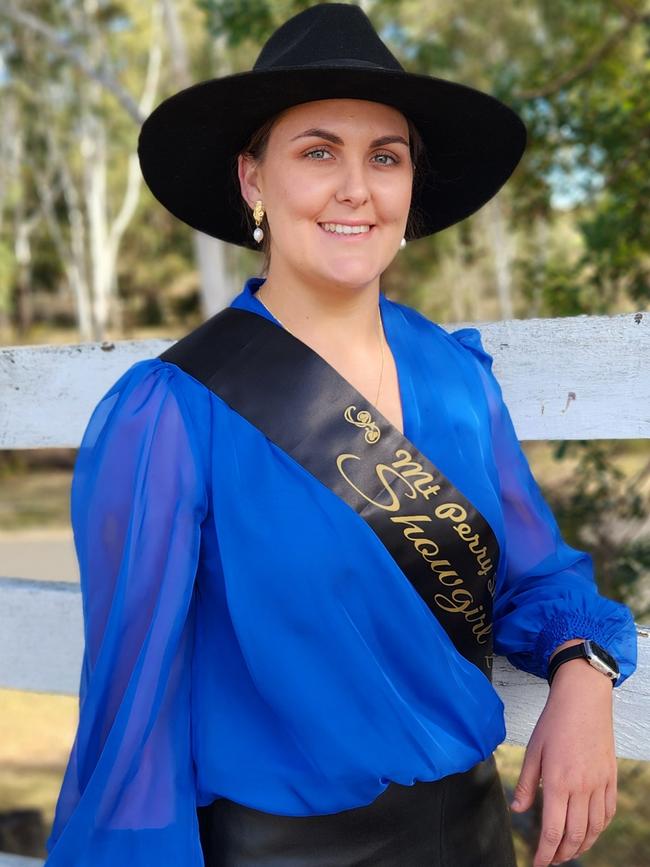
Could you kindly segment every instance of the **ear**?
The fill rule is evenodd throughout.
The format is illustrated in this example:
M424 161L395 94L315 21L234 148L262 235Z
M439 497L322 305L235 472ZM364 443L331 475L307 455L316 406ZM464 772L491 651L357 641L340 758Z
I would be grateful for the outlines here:
M239 154L237 159L238 161L238 175L242 197L247 202L251 209L254 207L256 201L264 198L259 183L259 170L257 165L253 158L248 155Z

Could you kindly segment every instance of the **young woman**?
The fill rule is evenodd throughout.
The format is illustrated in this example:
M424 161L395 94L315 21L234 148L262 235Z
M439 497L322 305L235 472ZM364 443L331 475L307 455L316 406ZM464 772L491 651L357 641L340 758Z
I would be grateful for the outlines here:
M438 231L475 211L504 184L522 155L526 130L517 115L492 97L451 82L404 72L356 5L322 4L289 19L266 43L252 71L195 85L163 102L143 126L139 146L142 170L154 194L178 217L215 237L266 251L264 277L251 277L231 304L158 357L134 363L94 409L79 451L72 487L72 519L80 567L86 642L80 689L80 719L48 846L50 867L321 865L515 866L509 815L493 752L506 736L502 703L491 682L494 652L553 684L528 747L517 793L526 810L543 776L545 819L534 867L561 862L590 847L615 812L616 764L612 726L612 685L623 683L636 666L636 633L630 609L598 594L590 555L567 546L527 464L478 329L448 332L408 306L387 299L380 278L406 241Z

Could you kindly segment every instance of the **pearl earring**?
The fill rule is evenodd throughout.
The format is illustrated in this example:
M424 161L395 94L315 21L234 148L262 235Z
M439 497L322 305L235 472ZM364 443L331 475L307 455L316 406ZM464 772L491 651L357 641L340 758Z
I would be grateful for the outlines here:
M259 243L264 238L264 231L259 227L265 212L261 200L257 200L253 210L253 217L256 223L256 227L253 232L254 239Z
M407 243L405 237L403 237L400 242L400 249L404 249Z

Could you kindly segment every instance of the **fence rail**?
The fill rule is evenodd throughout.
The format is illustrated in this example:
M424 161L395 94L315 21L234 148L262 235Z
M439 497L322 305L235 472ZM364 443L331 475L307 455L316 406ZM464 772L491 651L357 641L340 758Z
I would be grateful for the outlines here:
M637 313L614 316L584 316L549 319L510 320L479 325L485 347L494 357L494 370L499 379L520 440L650 438L650 313ZM140 340L98 344L21 346L0 349L0 448L78 447L85 424L95 403L125 369L138 360L158 355L174 341L166 340ZM445 324L445 329L451 331L474 323Z

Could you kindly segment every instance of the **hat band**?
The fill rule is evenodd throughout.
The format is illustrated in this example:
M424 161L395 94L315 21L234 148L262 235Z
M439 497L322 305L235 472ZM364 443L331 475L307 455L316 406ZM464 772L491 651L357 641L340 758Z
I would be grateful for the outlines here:
M265 64L255 65L252 69L269 71L278 70L298 70L310 67L321 68L337 68L356 67L391 72L397 71L404 72L404 68L398 63L394 66L384 66L372 61L357 59L359 58L333 58L331 59L319 60L304 62L299 65L289 65L285 66L272 64L267 65Z

